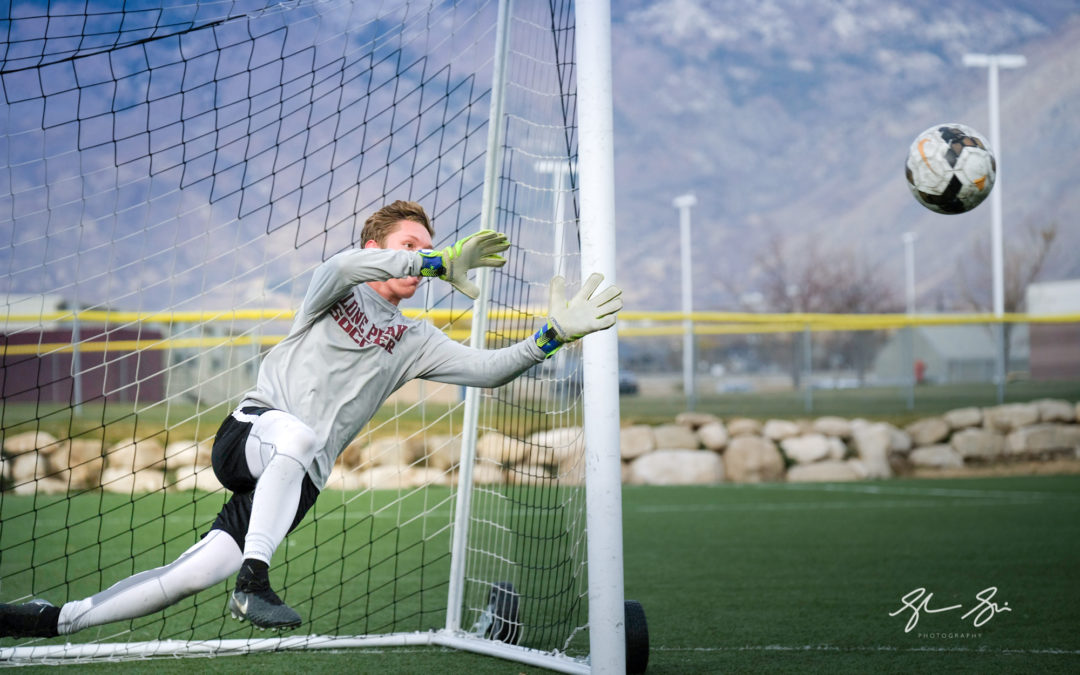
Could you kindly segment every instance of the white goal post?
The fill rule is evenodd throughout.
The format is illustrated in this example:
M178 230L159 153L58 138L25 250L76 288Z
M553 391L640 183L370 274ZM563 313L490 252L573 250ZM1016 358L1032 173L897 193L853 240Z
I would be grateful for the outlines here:
M505 268L479 274L481 294L475 305L440 282L425 282L404 313L432 321L456 339L480 347L507 346L542 324L551 274L564 274L573 287L593 271L616 283L610 1L441 0L364 3L345 0L201 0L187 4L164 1L125 8L50 2L14 7L4 21L8 41L0 58L0 370L2 465L0 511L0 603L16 603L39 597L58 603L86 597L140 571L166 564L205 534L228 494L215 480L208 451L220 421L252 385L262 355L284 336L315 265L357 242L366 215L395 198L419 201L433 217L438 247L484 227L506 232L513 244ZM590 335L504 387L485 391L419 381L401 388L343 454L316 505L276 553L270 571L276 587L306 621L296 633L270 639L227 618L229 580L158 613L50 639L0 639L0 662L19 664L212 655L284 650L425 645L451 647L569 673L624 673L628 670L623 589L617 334L611 330Z

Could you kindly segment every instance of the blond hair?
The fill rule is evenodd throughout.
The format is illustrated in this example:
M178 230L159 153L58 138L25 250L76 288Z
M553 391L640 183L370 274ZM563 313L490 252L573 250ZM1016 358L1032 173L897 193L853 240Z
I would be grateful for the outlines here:
M381 246L385 246L385 240L396 228L398 222L403 220L415 222L424 226L432 237L434 237L434 229L423 207L417 202L398 200L383 207L368 217L362 230L360 240L362 245L369 241L374 240Z

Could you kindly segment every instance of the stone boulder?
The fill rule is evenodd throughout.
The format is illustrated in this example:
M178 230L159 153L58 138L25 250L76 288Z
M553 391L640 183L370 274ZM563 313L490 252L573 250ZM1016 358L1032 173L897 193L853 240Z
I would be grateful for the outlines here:
M835 460L829 460L810 464L799 465L791 467L787 473L787 482L830 482L853 481L859 479L859 475L855 468L848 462Z
M447 470L428 466L414 466L413 471L414 480L417 486L433 485L442 486L451 486L456 476Z
M1054 422L1073 423L1077 420L1075 407L1068 401L1056 399L1043 399L1034 402L1039 412L1039 422Z
M928 417L916 421L905 427L905 431L909 434L915 446L927 446L936 444L948 438L950 431L950 427L942 417Z
M727 422L726 426L730 436L734 437L746 435L762 435L762 425L760 421L748 418L733 418Z
M956 430L979 426L983 423L983 414L981 409L977 407L966 407L947 411L943 417L945 421L951 429Z
M885 423L890 429L890 452L906 455L914 446L911 436L907 432L892 425Z
M50 433L43 431L31 431L17 434L5 438L3 442L3 453L9 456L17 456L51 446L57 443L57 439Z
M1051 452L1072 451L1080 447L1080 425L1072 425L1052 423L1044 423L1024 427L1016 430L1009 434L1006 440L1006 449L1008 453L1013 455L1036 454Z
M721 451L726 447L729 441L729 436L727 430L721 422L717 421L707 423L699 427L696 432L701 446L709 450L716 451Z
M888 425L881 423L871 423L869 424L861 424L854 428L852 440L853 447L857 455L863 459L872 459L885 458L892 448L892 434Z
M724 464L719 454L705 450L688 450L672 449L670 450L658 450L635 459L631 464L632 476L631 481L636 484L659 485L713 484L722 482L724 477Z
M173 483L166 487L170 490L180 492L186 492L194 490L213 492L223 489L211 467L202 467L195 465L186 465L176 469ZM331 475L333 481L334 473L341 470L336 465Z
M678 414L675 419L675 423L681 425L686 426L694 430L698 429L706 424L717 423L721 421L718 417L712 414L692 411L686 411Z
M857 467L861 476L868 478L887 478L892 476L893 472L889 460L889 454L891 450L895 428L884 423L858 425L853 431L853 445L859 460Z
M164 469L165 459L165 448L160 441L155 438L134 440L127 440L114 444L105 451L105 456L107 469L133 473L152 468L160 472Z
M620 447L621 457L625 460L632 460L656 449L656 442L652 427L648 425L633 425L620 429Z
M848 448L842 439L834 436L826 436L826 441L828 450L827 457L830 459L845 459L848 453Z
M575 462L568 462L557 467L557 472L556 477L560 485L583 485L585 482L586 462L584 456ZM628 466L628 463L621 463L624 477Z
M950 445L965 459L991 460L1000 456L1005 449L1005 437L998 433L984 428L970 427L959 430L953 434L950 440Z
M742 483L753 483L783 480L785 464L782 456L774 442L759 436L740 436L731 440L723 456L726 477L730 481Z
M54 474L47 456L35 451L33 452L24 452L17 455L4 458L4 477L16 486L28 483L45 478Z
M1004 433L1008 433L1019 428L1037 423L1040 417L1039 408L1033 403L1017 403L1015 404L1007 404L986 408L984 412L984 427Z
M324 491L332 490L343 491L355 491L364 489L362 474L366 473L344 465L340 462L335 464L324 488Z
M797 436L802 433L802 429L798 422L787 420L771 419L766 421L762 430L762 434L767 438L774 441L779 441Z
M123 468L106 468L101 477L101 487L107 492L127 494L152 492L162 490L165 486L165 473L159 468L146 468L132 472Z
M939 444L915 448L908 457L909 461L916 467L925 468L958 468L963 466L963 459L959 452L949 445Z
M170 442L165 448L166 470L177 470L183 467L211 467L212 440L207 440L200 443L192 440Z
M850 438L853 433L852 424L849 420L835 416L823 416L813 421L810 428L815 432L825 435L843 439Z
M476 485L486 485L499 484L505 482L505 477L504 472L498 465L488 462L478 462L474 465L473 472L473 483Z
M48 465L47 474L70 485L70 489L94 488L100 486L100 478L104 463L100 442L78 438L74 440L62 440L49 447L50 453L37 453L46 460Z
M779 442L785 456L796 463L801 464L811 463L824 459L829 456L829 446L828 439L820 434L812 433L806 435L786 438Z
M653 428L656 447L660 449L697 449L699 445L698 437L689 427L679 424L662 424Z
M461 455L461 437L454 435L429 435L427 439L427 453L424 465L427 469L445 470L455 467L460 463Z
M327 489L352 491L359 490L403 490L428 485L447 485L450 477L446 472L438 469L408 466L380 465L360 471L335 467L327 484ZM481 484L487 482L502 482L502 472L496 467L487 464L483 470L478 464L474 476L474 483ZM492 470L497 477L494 481L486 480Z
M383 464L375 466L366 471L353 472L355 478L347 479L351 484L354 479L358 484L360 489L385 490L402 490L416 486L412 468L398 465ZM348 489L346 486L338 489Z
M507 482L513 485L532 485L545 486L550 485L551 475L543 465L528 464L516 466L506 472Z
M360 466L364 464L374 466L406 466L412 464L425 454L422 440L418 437L394 436L380 437L372 439L360 453L362 460L361 464L346 464L350 466ZM347 461L355 461L355 455ZM351 444L345 448L349 450Z
M345 468L357 468L368 462L367 451L369 437L365 434L356 437L349 443L339 456L337 462L342 464Z
M534 446L532 451L533 461L543 464L558 466L582 456L585 450L584 432L581 426L562 427L534 433L529 437L528 442Z
M101 476L105 466L105 460L102 453L102 445L100 441L76 438L70 441L67 453L67 465L70 469L70 480L72 489L86 489L99 487L101 483ZM58 457L54 456L51 460L55 461Z
M492 460L507 465L518 464L528 461L530 454L530 446L522 441L509 437L497 432L489 431L478 438L476 444L476 457Z
M49 477L20 484L15 486L12 490L14 494L21 496L31 496L39 494L46 495L53 495L66 493L69 489L67 481L56 478Z

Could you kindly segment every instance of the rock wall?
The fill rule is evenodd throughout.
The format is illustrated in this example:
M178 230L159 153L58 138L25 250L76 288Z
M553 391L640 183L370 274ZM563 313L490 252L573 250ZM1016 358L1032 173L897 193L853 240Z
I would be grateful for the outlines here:
M945 475L1010 466L1026 471L1080 471L1080 403L1049 399L1029 403L963 408L919 420L901 429L883 422L827 416L803 420L730 418L725 420L705 413L683 413L669 424L626 426L620 432L623 481L632 484L670 485L790 481L844 481L888 478L899 475ZM210 442L181 441L164 444L155 438L127 441L104 447L99 441L58 439L41 431L5 437L0 465L4 488L17 494L56 493L92 489L129 493L157 490L220 489L210 466ZM328 489L402 489L426 484L449 485L455 483L461 454L460 437L429 435L404 437L358 438L344 450L329 480ZM584 480L584 434L579 426L537 432L521 440L490 431L478 438L473 477L476 484L581 484Z
M634 425L622 429L620 442L626 482L637 484L691 484L717 482L716 470L695 455L708 452L719 456L724 481L739 482L784 481L794 482L884 479L899 475L947 475L1010 466L1032 469L1031 463L1053 464L1056 469L1080 472L1080 404L1050 398L1029 403L963 408L918 420L901 429L888 423L828 416L803 420L757 420L741 418L722 419L702 413L683 413L670 425ZM676 434L671 427L683 428Z

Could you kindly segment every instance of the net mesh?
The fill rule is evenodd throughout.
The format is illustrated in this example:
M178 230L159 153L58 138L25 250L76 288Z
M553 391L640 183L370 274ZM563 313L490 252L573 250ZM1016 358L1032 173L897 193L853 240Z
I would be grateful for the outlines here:
M171 562L205 532L227 497L209 466L209 448L220 421L253 384L262 354L283 336L317 263L356 245L366 215L394 198L419 201L433 218L440 247L480 227L498 8L494 2L205 1L178 5L149 0L137 3L14 3L0 22L6 38L0 50L0 251L4 473L0 499L0 601L82 599L134 573ZM459 387L415 381L396 394L344 453L313 511L276 553L271 578L314 635L362 635L440 629L445 623L464 405ZM586 587L580 366L572 346L508 386L482 393L467 551L463 628L483 633L493 584L512 584L518 610L513 639L528 648L583 654ZM506 266L492 277L488 347L503 346L532 333L546 310L547 281L556 272L578 284L573 6L554 1L516 4L511 21L495 224L515 243ZM252 628L226 619L227 584L220 584L149 617L101 626L44 644L251 638ZM406 308L465 340L471 304L439 282L428 282Z

